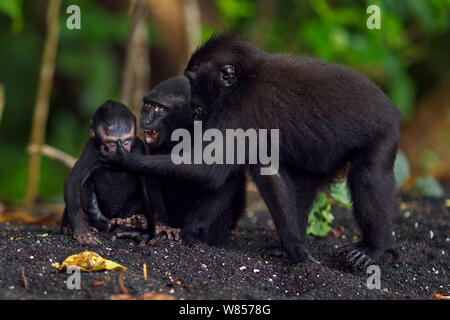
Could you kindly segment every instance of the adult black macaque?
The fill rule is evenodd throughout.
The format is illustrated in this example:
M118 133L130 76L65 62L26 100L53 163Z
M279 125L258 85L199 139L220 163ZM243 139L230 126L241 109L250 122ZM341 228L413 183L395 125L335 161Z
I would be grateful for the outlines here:
M115 223L119 224L130 223L145 228L143 232L128 230L121 230L128 235L132 231L134 236L142 234L142 241L147 240L153 231L152 216L149 210L149 200L144 181L124 171L105 166L97 159L101 149L107 152L115 152L119 141L125 152L140 154L145 154L145 148L143 143L136 135L136 118L128 108L119 102L108 100L96 111L91 122L90 133L91 137L86 144L81 156L70 173L64 184L64 198L66 206L61 225L61 232L70 233L78 242L98 244L100 240L91 232L92 227L100 231L109 229ZM132 215L133 214L141 214L140 218Z
M367 265L384 253L393 243L391 225L395 196L395 186L393 167L399 135L400 112L376 85L358 72L330 63L314 59L269 54L257 47L233 35L219 35L211 38L192 55L185 71L191 85L191 104L193 109L200 111L203 129L215 128L224 132L226 128L259 129L279 128L279 171L272 175L260 175L261 164L249 165L250 173L271 213L282 245L294 262L316 261L305 248L305 238L308 214L318 189L325 186L349 164L348 183L351 194L355 219L363 233L361 241L342 250L347 263L354 266ZM168 173L208 183L214 190L224 188L227 180L240 169L241 165L174 165L167 156L151 156L142 166L148 171L158 173ZM110 155L114 161L129 165L122 153Z
M169 173L160 175L152 172L147 176L150 186L154 210L162 223L174 228L181 228L181 237L184 244L191 244L197 241L202 241L212 245L218 245L223 243L245 210L245 190L246 178L243 170L238 170L228 177L225 184L218 188L211 189L194 179L187 177L174 176ZM175 77L167 80L158 85L147 95L143 99L140 124L144 130L145 136L144 140L148 147L150 156L142 156L138 154L123 154L130 162L130 166L125 167L140 175L146 172L145 165L155 156L160 156L171 162L170 155L173 147L177 142L171 140L172 132L177 129L185 129L192 133L193 129L193 113L189 104L190 92L189 81L184 77ZM170 234L171 231L163 230L163 233ZM158 223L156 229L161 228Z

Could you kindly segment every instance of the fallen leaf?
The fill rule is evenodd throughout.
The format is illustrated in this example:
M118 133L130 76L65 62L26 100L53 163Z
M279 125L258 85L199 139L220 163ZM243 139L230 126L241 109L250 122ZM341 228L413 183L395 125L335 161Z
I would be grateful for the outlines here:
M89 251L85 251L78 254L72 255L65 259L61 266L59 263L54 263L51 265L63 272L65 270L71 266L78 266L81 271L91 272L92 271L97 271L110 270L108 271L117 270L127 270L127 268L113 261L105 259L98 254L94 252Z
M175 300L175 298L174 296L158 292L157 292L151 291L153 292L148 292L144 293L138 297L138 300Z
M111 295L109 299L112 300L136 300L135 298L128 293L123 293L121 294L117 294Z
M436 293L434 295L429 298L438 299L443 299L450 300L450 296L444 296L440 294Z
M91 283L91 286L95 287L105 285L104 281L95 281Z
M21 222L29 224L32 224L36 222L36 218L27 212L22 210L21 211L7 212L3 213L0 217L0 223L9 222Z
M18 222L22 223L38 225L55 226L59 225L61 221L61 215L58 213L52 213L48 214L44 217L38 214L36 214L23 210L20 209L1 213L0 216L0 223L9 222Z

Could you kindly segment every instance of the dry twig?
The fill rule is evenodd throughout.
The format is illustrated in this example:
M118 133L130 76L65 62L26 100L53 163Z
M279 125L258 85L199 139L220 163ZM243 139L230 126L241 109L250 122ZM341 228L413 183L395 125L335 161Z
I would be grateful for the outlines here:
M147 281L147 268L146 264L143 264L143 276L145 281Z
M124 284L124 271L122 270L118 270L118 281L120 289L123 294L128 294L128 290L126 288Z
M184 0L183 3L183 9L186 29L186 33L188 44L188 51L189 55L193 53L199 45L201 41L201 14L199 5L197 0Z
M122 87L122 103L128 106L133 110L135 114L139 115L140 101L148 88L150 71L149 63L148 44L147 37L148 39L146 20L148 13L148 6L147 1L142 0L131 1L130 12L132 19L132 23L128 38L125 61L123 70Z
M32 144L27 147L27 152L30 154L39 153L53 160L59 161L60 162L70 168L74 166L77 159L66 153L60 150L55 148L48 145L43 145L41 146Z
M106 274L106 278L107 280L112 286L115 293L119 293L120 291L119 287L113 282L109 275L110 274Z
M42 146L45 140L45 132L48 114L50 95L53 79L55 59L59 37L59 13L61 0L50 0L48 4L46 21L47 23L47 33L45 41L38 86L37 95L34 111L31 134L30 143L32 145ZM37 196L40 174L41 155L38 153L30 154L28 168L28 179L26 197L26 203L30 204L34 203Z
M27 289L28 287L28 283L27 279L25 275L24 268L23 266L20 266L21 275L23 283L24 288Z

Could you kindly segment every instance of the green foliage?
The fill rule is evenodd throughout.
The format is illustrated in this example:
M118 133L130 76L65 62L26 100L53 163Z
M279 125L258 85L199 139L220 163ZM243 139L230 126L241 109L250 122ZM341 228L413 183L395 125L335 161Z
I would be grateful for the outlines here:
M24 20L22 11L21 6L22 8L22 0L2 0L4 1L0 1L0 13L3 13L9 16L12 20L12 22L11 29L13 33L16 33L21 31L24 25Z
M333 204L350 209L352 205L350 197L348 193L346 182L340 182L331 186L330 191L330 197L327 197L326 193L322 192L319 193L308 216L308 221L307 234L318 236L326 236L329 232L331 228L331 224L334 219L331 209Z
M231 27L236 27L240 21L253 16L255 11L255 6L254 1L246 0L219 0L216 2L220 13L224 21Z
M419 159L420 163L424 171L431 171L437 166L439 162L439 157L435 150L430 149L426 149L420 152Z
M201 31L201 39L202 43L206 42L207 38L208 39L214 34L215 30L214 28L206 26L202 26Z
M397 188L400 188L407 179L409 178L410 174L410 168L408 160L406 156L403 152L399 150L396 157L394 164L394 173L396 181Z
M440 184L434 177L430 176L421 176L416 178L415 183L415 187L422 196L433 197L443 197L444 195L444 191L441 185Z
M330 195L333 200L338 204L343 207L347 208L351 208L352 204L350 196L348 190L347 184L344 180L343 182L339 182L335 184L330 187Z
M279 3L273 15L273 19L267 22L267 34L264 40L264 47L270 51L277 51L316 56L326 60L344 64L361 71L381 85L397 107L403 111L403 122L410 118L416 100L417 86L408 69L412 63L423 58L425 52L430 50L429 36L443 36L450 28L450 0L407 0L403 1L381 0L366 1L346 0L335 2L323 0L300 1L294 0L286 0ZM228 21L228 26L238 33L252 35L249 25L254 25L267 1L258 1L252 6L245 5L238 10L234 9L238 0L219 0L218 3L223 20ZM381 29L369 30L366 26L366 20L369 16L365 9L372 3L381 7ZM248 5L248 0L242 2ZM442 69L442 75L446 74Z
M334 218L331 212L331 204L327 197L325 193L321 192L317 197L315 201L308 217L308 221L307 234L318 236L323 236L327 235L331 228L330 225Z
M331 186L329 196L323 192L319 193L308 216L308 221L307 234L318 236L324 236L328 234L331 228L331 224L334 218L331 208L335 204L348 209L352 209L352 203L347 184L344 180L344 182L339 182ZM426 176L424 177L417 177L415 181L415 188L422 196L437 197L442 197L444 194L444 190L438 181L431 176ZM401 186L405 180L409 177L410 173L409 163L405 155L402 151L399 151L394 164L394 171L397 187Z
M71 2L63 1L60 14L60 41L56 58L55 73L45 142L78 158L88 137L89 120L96 108L109 98L118 100L123 59L121 53L126 44L130 21L126 11L111 11L100 3L88 0L80 0L76 3L81 7L81 30L70 30L65 27L67 16L65 9ZM5 86L6 104L0 126L0 200L17 205L23 200L27 178L27 157L25 153L36 96L36 88L43 47L45 15L40 16L45 10L45 5L42 11L33 1L0 0L0 67L0 82ZM62 201L63 183L69 170L55 161L44 159L41 168L40 196L43 201ZM20 29L13 29L20 32L11 33L9 29L10 23L9 18L1 13L7 11L9 16L22 17L25 22Z
M421 195L431 197L443 197L445 192L443 188L439 182L433 177L429 175L425 176L418 176L414 181L414 187L417 192ZM409 178L410 174L410 169L408 160L406 156L402 151L398 151L397 156L395 160L394 167L394 172L396 180L397 187L400 188L405 181ZM432 150L427 149L422 152L420 161L425 171L430 170L435 166L438 160L436 153Z
M202 41L216 31L229 30L243 35L252 41L258 39L258 44L268 51L315 56L355 68L376 81L403 112L403 119L408 120L419 93L424 92L423 85L448 73L448 37L450 29L450 0L373 0L369 1L351 0L334 1L316 0L292 0L274 1L276 5L267 9L270 0L216 0L222 26L220 30L206 25L202 26ZM109 1L76 0L81 9L81 30L69 30L64 26L68 15L64 9L73 2L63 0L60 15L61 29L46 137L46 142L76 157L80 154L88 135L89 120L95 109L107 99L119 97L120 82L127 36L131 23L127 11ZM6 103L0 125L0 200L15 204L23 200L27 173L27 158L25 151L28 141L44 39L46 1L0 0L0 83L4 85ZM53 161L43 160L40 191L43 201L62 200L62 183L67 175L68 169ZM328 204L350 205L348 196L341 193L346 189L343 185L331 187L327 205L315 211L318 221L328 222ZM381 8L381 30L369 30L366 26L368 4L378 4ZM396 178L398 182L404 180L409 171L399 155L396 160ZM431 152L425 152L421 158L425 170L433 166L436 160ZM157 44L162 33L149 22L150 44ZM411 66L418 62L422 63L422 68L429 74L411 72ZM325 232L316 224L313 230ZM418 185L429 185L419 178Z

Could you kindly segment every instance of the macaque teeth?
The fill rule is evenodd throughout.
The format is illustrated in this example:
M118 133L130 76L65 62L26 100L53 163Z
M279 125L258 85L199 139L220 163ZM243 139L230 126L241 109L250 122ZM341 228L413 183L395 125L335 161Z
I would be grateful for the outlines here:
M158 133L157 130L154 130L144 129L144 132L147 134L156 135Z

